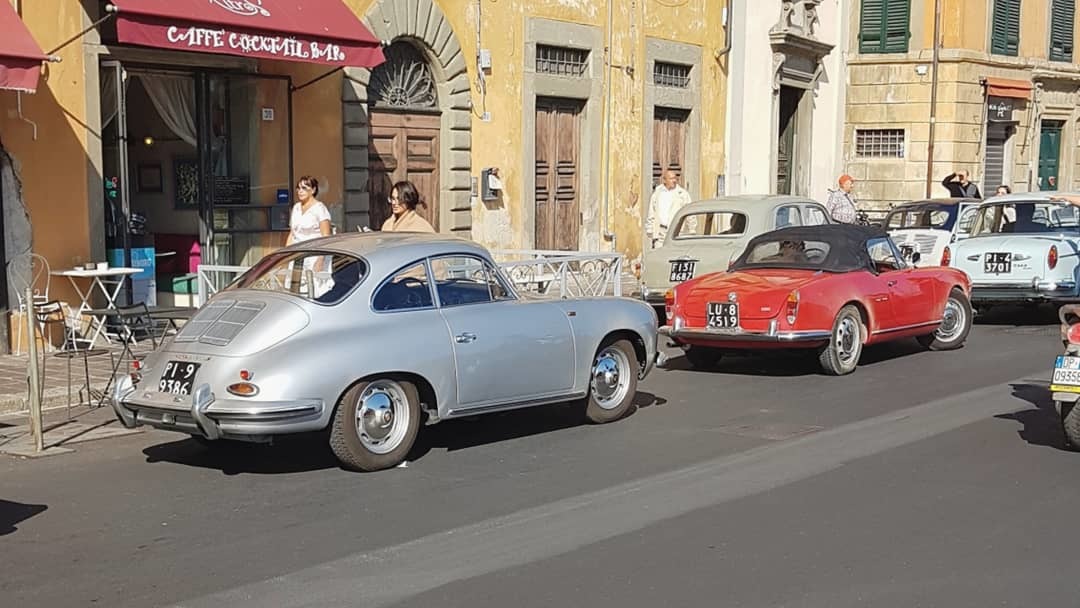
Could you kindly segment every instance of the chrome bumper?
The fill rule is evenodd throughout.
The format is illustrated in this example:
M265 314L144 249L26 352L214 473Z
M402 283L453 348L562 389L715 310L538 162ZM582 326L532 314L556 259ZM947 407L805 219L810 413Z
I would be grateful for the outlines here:
M222 439L238 439L250 441L264 441L275 435L319 430L324 407L322 401L315 399L284 402L251 402L235 400L218 400L207 383L197 386L188 399L177 397L167 401L161 398L161 394L146 393L140 397L129 376L118 376L110 396L111 406L123 426L130 428L146 425L156 428L204 437L211 440Z
M665 325L659 329L659 333L675 340L686 339L726 342L789 343L795 344L824 342L829 340L833 332L825 330L778 331L774 322L767 331L760 332L741 330L675 327Z
M1077 285L1075 281L1045 281L1036 279L1029 282L1017 283L972 283L971 301L996 301L996 302L1073 300L1078 298Z

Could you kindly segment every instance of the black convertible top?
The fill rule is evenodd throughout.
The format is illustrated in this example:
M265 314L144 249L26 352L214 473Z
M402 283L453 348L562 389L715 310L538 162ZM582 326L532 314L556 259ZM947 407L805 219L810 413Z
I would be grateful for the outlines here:
M731 270L745 270L759 268L783 268L815 270L830 272L847 272L873 269L873 264L866 246L869 240L889 237L882 227L845 224L825 224L823 225L788 227L764 233L752 238L740 256L733 262ZM808 251L815 249L827 249L823 259L801 260L751 260L752 253L760 246L785 241L802 242Z

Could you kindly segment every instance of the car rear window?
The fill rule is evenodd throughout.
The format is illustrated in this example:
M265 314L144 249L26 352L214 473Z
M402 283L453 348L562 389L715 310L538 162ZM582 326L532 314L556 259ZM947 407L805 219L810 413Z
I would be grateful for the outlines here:
M909 229L932 229L951 230L955 221L957 206L953 205L926 205L894 210L887 216L885 226L886 230Z
M364 279L368 271L366 263L359 258L343 254L314 251L292 251L268 255L225 289L251 289L291 294L315 302L328 305L340 302Z
M772 240L762 242L752 247L747 253L744 263L749 266L767 267L775 265L779 267L798 266L812 267L821 265L827 257L830 249L830 244L824 241L788 240Z
M688 214L679 219L672 236L677 240L681 239L741 235L746 232L747 218L743 213L722 211L724 212L705 212Z

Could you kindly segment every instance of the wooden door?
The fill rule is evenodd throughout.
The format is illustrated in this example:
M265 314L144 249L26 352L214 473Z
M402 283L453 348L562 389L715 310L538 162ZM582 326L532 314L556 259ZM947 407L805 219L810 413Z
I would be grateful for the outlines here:
M578 249L581 224L579 174L581 103L573 100L550 98L538 98L536 105L535 176L535 248L540 249L573 251Z
M683 180L683 171L685 160L686 137L689 111L659 107L655 107L654 111L653 130L653 141L652 182L654 188L661 183L663 171L669 169L675 171L681 184L685 187Z
M796 161L795 157L797 113L802 91L791 87L781 86L779 100L779 120L778 125L776 194L791 194L794 169Z
M1042 121L1038 166L1038 185L1040 190L1056 190L1060 188L1058 180L1060 157L1061 134L1063 125L1062 121Z
M369 157L370 228L378 230L390 215L389 197L393 183L406 180L413 182L427 207L418 207L417 212L431 223L435 229L439 231L439 144L440 116L435 114L420 114L373 110L371 114Z

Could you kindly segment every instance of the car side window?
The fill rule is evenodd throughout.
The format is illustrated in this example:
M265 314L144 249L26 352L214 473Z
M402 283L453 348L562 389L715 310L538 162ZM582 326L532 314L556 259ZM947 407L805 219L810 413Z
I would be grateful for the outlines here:
M894 270L898 270L904 267L904 263L902 262L890 240L886 238L879 238L868 241L867 246L868 253L876 271L880 273Z
M441 306L455 306L513 299L496 270L483 260L470 256L447 256L433 259L431 263L433 277Z
M434 308L433 299L424 262L419 262L396 273L378 288L372 300L372 308L378 312L401 311Z
M777 229L790 226L802 226L801 215L798 206L785 206L778 209L776 213L775 226Z
M978 209L977 207L967 209L963 212L959 219L957 231L966 234L970 232L977 217Z
M804 208L806 216L806 225L820 225L828 223L828 219L824 209L814 205L808 205Z

